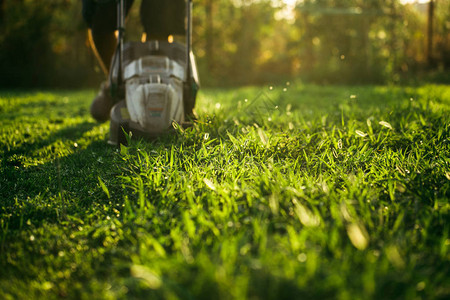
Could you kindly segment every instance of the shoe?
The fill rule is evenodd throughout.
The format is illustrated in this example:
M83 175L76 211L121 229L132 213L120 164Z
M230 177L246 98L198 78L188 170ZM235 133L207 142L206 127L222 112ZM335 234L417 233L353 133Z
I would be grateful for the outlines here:
M103 82L100 87L100 89L97 95L94 99L91 105L90 110L92 116L96 121L100 122L104 122L110 119L110 112L113 105L113 101L108 83L107 82Z

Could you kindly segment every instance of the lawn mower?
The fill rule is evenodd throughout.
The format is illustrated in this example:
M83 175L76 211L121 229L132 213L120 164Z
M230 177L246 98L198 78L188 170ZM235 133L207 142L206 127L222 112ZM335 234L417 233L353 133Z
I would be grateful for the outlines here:
M152 40L143 42L133 41L124 42L125 24L125 0L118 0L117 9L118 37L117 48L111 64L110 79L111 93L116 104L111 108L110 123L110 137L108 143L114 145L127 144L127 135L140 138L152 139L172 131L175 123L182 127L187 127L192 116L199 84L198 75L194 56L191 50L192 46L192 0L186 0L186 8L185 45L180 43L166 40Z

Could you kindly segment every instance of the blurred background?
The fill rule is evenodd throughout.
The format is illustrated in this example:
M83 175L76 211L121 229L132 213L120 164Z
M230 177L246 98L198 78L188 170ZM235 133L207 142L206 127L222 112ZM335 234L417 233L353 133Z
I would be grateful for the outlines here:
M308 82L324 84L373 84L396 83L416 84L423 81L450 83L450 0L418 1L390 0L194 0L194 48L203 86L231 86L268 83L274 84L295 78ZM81 0L0 0L0 88L15 88L55 87L59 88L96 87L105 78L88 44L86 27L81 14ZM127 36L131 39L138 38L142 30L139 24L139 0L137 0L128 18Z

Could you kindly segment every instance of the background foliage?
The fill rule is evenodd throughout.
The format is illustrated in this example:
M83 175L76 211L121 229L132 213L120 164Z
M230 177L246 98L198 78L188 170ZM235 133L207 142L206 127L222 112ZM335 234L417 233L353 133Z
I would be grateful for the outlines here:
M450 64L450 0L434 1L432 52L427 51L427 5L403 5L397 0L308 0L298 1L293 12L287 13L286 4L280 0L196 0L194 18L195 28L194 32L195 50L204 85L237 85L279 81L295 76L309 81L325 83L366 83L397 82L403 79L411 80L422 74L440 74L439 81L448 81L448 71ZM86 40L86 27L81 16L81 0L0 0L0 87L97 85L102 76ZM128 37L135 38L141 30L137 16L139 5L135 5L129 19Z

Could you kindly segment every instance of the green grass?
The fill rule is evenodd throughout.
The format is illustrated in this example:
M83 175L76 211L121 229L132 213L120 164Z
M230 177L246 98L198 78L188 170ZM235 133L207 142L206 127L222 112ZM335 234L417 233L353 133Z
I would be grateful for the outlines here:
M450 295L450 203L450 86L396 87L352 87L312 86L293 83L285 86L258 87L224 90L203 90L197 105L198 121L195 126L152 142L133 141L129 147L114 148L107 145L108 124L97 124L89 117L88 108L95 91L0 92L0 271L0 299L56 298L89 299L117 298L140 299L448 299Z

